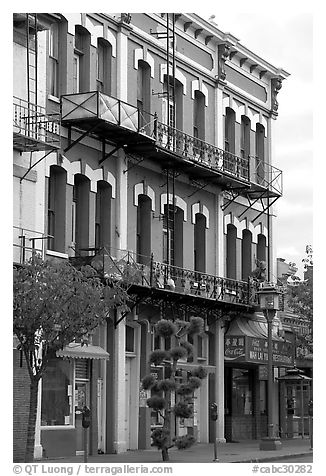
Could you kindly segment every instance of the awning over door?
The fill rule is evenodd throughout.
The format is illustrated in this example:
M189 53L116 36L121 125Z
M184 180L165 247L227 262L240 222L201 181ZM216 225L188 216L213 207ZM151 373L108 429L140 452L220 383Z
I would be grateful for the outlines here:
M80 359L80 358L87 359L102 359L109 360L110 354L103 349L103 348L99 346L89 345L83 345L82 347L80 343L71 343L63 349L56 352L57 357L69 358Z
M226 362L238 362L260 364L266 365L268 361L268 334L267 323L264 319L263 315L256 314L253 319L242 317L235 319L231 324L225 335L224 357ZM287 341L278 334L277 320L273 328L272 334L273 342L273 365L283 367L292 367L294 362L294 350L292 342Z

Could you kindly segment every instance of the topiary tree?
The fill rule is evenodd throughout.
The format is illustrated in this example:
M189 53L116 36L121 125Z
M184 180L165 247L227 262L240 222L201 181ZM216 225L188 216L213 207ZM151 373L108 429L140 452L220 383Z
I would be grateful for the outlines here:
M153 441L152 446L156 446L162 453L162 461L169 461L169 455L168 450L174 446L181 450L189 447L195 442L195 438L191 435L186 435L177 437L173 437L174 429L174 416L178 418L190 418L193 414L193 392L200 387L203 379L207 376L207 372L202 366L198 366L189 373L185 382L179 383L176 379L176 375L179 360L193 355L193 345L186 340L186 336L198 334L203 331L204 322L202 318L198 317L191 317L189 322L181 320L177 320L173 322L165 319L160 320L155 327L157 335L166 338L172 338L175 345L169 350L155 350L150 354L149 361L151 365L157 366L164 363L170 365L170 373L169 378L157 379L152 375L145 376L142 380L143 389L152 391L152 396L146 401L149 408L161 416L163 420L163 424L161 428L156 428L151 435Z

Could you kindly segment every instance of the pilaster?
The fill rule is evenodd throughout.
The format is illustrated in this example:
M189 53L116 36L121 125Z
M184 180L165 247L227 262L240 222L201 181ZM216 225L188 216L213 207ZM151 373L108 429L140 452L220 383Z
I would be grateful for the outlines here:
M216 324L215 333L215 338L216 360L215 364L216 368L215 373L215 400L217 404L218 408L218 418L216 422L216 430L215 437L218 443L225 443L226 441L224 437L224 335L223 320L219 319Z

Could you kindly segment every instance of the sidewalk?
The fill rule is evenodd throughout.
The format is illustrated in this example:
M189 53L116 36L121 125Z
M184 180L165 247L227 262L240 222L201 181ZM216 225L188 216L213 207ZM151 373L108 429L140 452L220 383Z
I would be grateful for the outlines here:
M306 438L304 439L282 440L282 446L279 450L265 451L259 450L259 440L242 441L237 443L227 443L218 445L218 455L219 463L234 463L267 462L293 456L312 455L312 451L310 448L310 439ZM162 463L161 452L153 448L146 450L130 450L126 452L118 454L109 454L89 456L87 462L96 464L135 463ZM169 451L170 463L212 463L214 456L214 444L203 444L199 443L186 450L178 450L174 447ZM83 463L84 459L82 455L55 459L49 459L45 458L39 461L43 463L49 462L54 463Z

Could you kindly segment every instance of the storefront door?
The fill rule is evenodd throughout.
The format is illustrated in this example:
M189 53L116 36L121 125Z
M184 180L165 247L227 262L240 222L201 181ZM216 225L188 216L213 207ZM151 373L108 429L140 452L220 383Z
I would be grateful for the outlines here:
M90 399L89 382L75 380L75 417L76 439L76 455L84 455L84 434L85 430L82 426L82 411L84 406L90 406Z

